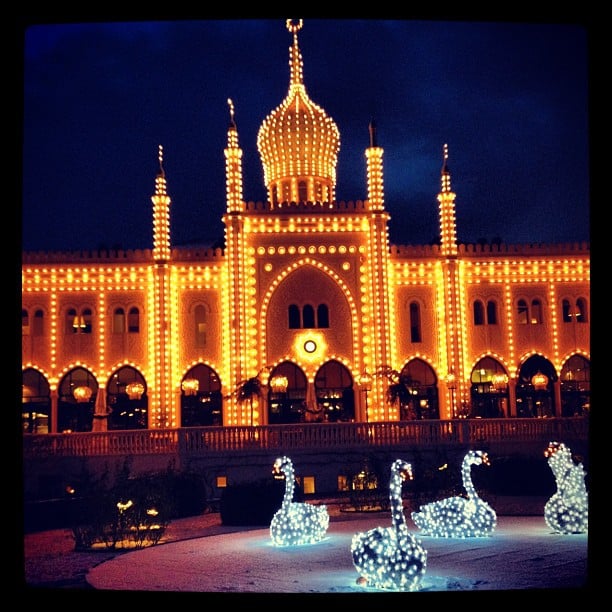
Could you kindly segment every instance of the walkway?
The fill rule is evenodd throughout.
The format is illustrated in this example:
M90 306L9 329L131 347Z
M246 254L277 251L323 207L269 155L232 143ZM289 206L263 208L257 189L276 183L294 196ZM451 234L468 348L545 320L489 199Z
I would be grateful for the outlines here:
M387 522L386 515L374 514L365 518L331 522L327 538L316 545L288 548L272 546L268 528L202 537L164 544L122 554L91 569L86 580L94 589L103 590L224 593L348 593L381 592L356 585L358 576L350 555L350 542L353 534ZM428 553L428 564L420 592L467 591L567 590L576 594L588 586L588 534L564 535L552 533L541 516L500 516L495 534L485 538L454 539L420 538Z

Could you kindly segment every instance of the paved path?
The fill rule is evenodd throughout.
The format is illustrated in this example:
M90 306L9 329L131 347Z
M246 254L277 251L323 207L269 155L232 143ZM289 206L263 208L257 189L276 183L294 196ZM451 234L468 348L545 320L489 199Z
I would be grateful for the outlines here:
M357 573L350 556L350 541L353 534L387 522L384 516L377 514L367 518L331 522L327 538L316 545L282 548L272 546L268 528L202 537L169 543L121 554L90 569L86 577L88 583L96 590L220 593L370 593L381 592L356 585ZM588 534L564 535L552 533L541 516L518 517L501 516L494 535L485 538L443 539L422 536L421 540L428 553L428 562L421 592L466 591L568 590L575 593L590 586L587 572Z

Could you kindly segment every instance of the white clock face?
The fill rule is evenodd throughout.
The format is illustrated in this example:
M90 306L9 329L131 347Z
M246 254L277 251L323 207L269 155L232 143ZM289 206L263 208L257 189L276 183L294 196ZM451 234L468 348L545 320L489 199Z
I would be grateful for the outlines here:
M307 340L304 344L304 350L308 353L312 353L316 350L317 346L315 342L312 340Z

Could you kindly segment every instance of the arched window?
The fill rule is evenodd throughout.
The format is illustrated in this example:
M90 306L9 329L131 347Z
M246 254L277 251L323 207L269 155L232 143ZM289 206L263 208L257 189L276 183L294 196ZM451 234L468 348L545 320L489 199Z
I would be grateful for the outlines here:
M91 309L87 308L82 311L82 321L84 325L81 330L83 334L91 334L93 325L93 314Z
M531 324L541 324L543 321L542 304L539 299L533 299L531 305Z
M22 374L22 418L23 432L36 434L49 433L49 429L50 425L49 418L51 408L50 389L49 383L41 373L32 368L26 368Z
M471 411L469 415L463 414L461 415L482 418L500 418L509 416L509 393L508 382L509 378L503 366L495 359L487 356L481 359L475 366L471 375Z
M401 386L398 390L396 397L399 404L400 420L439 419L439 402L437 384L437 378L431 366L421 359L416 358L405 364L400 373L399 382Z
M298 196L299 202L306 202L308 198L307 197L307 184L305 180L299 180L298 183Z
M353 388L353 378L344 364L335 360L331 360L321 366L315 377L315 388L317 412L321 413L325 421L350 421L355 419L355 408Z
M108 420L108 430L146 429L148 425L148 406L147 389L144 377L134 368L130 366L122 366L111 377L107 387L107 403L111 410Z
M487 303L487 324L492 325L497 325L497 303L493 300L489 300Z
M92 327L93 317L92 310L88 308L83 309L80 316L74 308L70 308L67 312L66 321L66 333L71 333L92 334Z
M23 309L22 310L22 335L29 335L30 333L29 314L27 310Z
M484 325L484 308L483 303L479 300L475 300L473 305L474 317L474 325Z
M590 361L579 355L574 355L567 360L562 369L560 378L562 415L567 417L588 415L590 410Z
M554 368L550 361L542 356L535 354L528 358L520 368L516 384L516 417L556 417L555 397L553 386L558 377Z
M522 325L526 325L529 321L528 317L529 311L527 303L524 299L519 299L517 305L517 324Z
M315 320L314 309L312 305L306 304L303 308L303 327L307 329L311 329L315 327Z
M72 308L69 308L66 313L65 324L65 333L68 334L79 333L80 324L76 309Z
M39 337L44 335L44 314L41 309L37 309L34 314L32 333L32 336Z
M195 346L199 348L204 348L206 345L207 335L206 331L207 327L207 312L204 305L196 305L194 312L195 338Z
M587 304L585 298L578 298L576 302L577 309L576 320L579 323L585 323L588 321L587 310Z
M421 326L420 315L420 305L416 302L411 302L409 306L410 332L410 341L414 343L422 342Z
M218 375L209 365L199 364L190 369L186 374L181 384L181 427L206 426L217 426L222 425L222 400L221 385Z
M571 310L571 305L569 299L562 299L562 319L564 323L571 323L573 314Z
M129 309L128 318L128 333L139 333L140 329L139 316L139 310L136 306Z
M328 308L326 304L320 304L317 308L317 326L320 328L329 328L329 313Z
M121 334L125 333L125 313L123 308L119 307L114 310L113 315L112 332L115 334Z
M295 304L291 304L288 308L288 321L289 329L299 329L301 326L301 322L300 311L299 307Z
M58 432L85 432L92 431L93 425L94 404L96 393L98 389L98 383L92 374L84 368L79 366L66 374L58 386Z

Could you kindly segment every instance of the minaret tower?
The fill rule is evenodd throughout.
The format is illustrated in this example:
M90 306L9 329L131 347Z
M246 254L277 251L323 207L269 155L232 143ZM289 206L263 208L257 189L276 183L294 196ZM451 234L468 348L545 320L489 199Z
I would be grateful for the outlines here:
M172 364L171 351L172 347L170 273L170 233L169 210L171 200L166 191L166 180L163 165L163 148L160 144L158 151L160 169L155 181L155 193L151 198L153 205L153 257L156 265L153 269L151 283L153 290L149 298L149 309L153 314L152 320L156 322L149 329L149 343L155 347L155 358L151 366L150 387L154 390L150 398L150 406L154 407L155 412L150 415L152 427L164 428L177 426L172 389Z
M366 289L363 295L363 329L370 333L364 333L364 338L370 338L369 352L364 352L364 371L374 372L380 365L394 363L390 339L395 337L393 313L389 300L390 294L388 273L389 265L388 214L384 209L383 149L377 145L376 125L372 119L369 126L369 146L365 152L367 163L368 199L365 204L368 218L367 262L363 270L369 270L369 274L365 274ZM376 376L373 380L372 405L379 407L370 411L370 420L384 420L396 418L396 415L390 415L388 411L394 409L384 398L384 385Z
M461 319L463 309L461 308L462 296L458 293L461 285L458 281L460 269L457 257L458 252L456 234L455 201L456 194L452 192L450 170L448 166L448 145L445 143L443 150L443 163L441 173L441 190L437 197L439 205L441 248L441 273L444 280L438 285L445 288L445 294L438 297L444 309L443 315L445 334L442 329L439 338L441 343L440 354L446 356L446 374L444 380L446 384L446 413L440 418L454 418L458 415L463 385L463 362L459 347L466 346L466 339L461 337L466 327Z
M230 118L227 135L227 146L224 152L226 160L226 185L227 211L223 219L225 226L225 254L227 279L224 285L224 329L229 331L224 339L224 354L232 357L226 360L227 372L224 378L230 382L231 387L225 391L229 395L234 391L236 385L254 375L249 366L253 360L249 353L249 334L248 317L249 293L247 285L248 257L248 246L245 231L245 207L242 190L242 151L239 144L234 105L231 99L228 99ZM239 406L233 394L224 416L224 425L234 425L243 424L239 414Z
M450 171L448 167L448 145L445 143L443 151L443 164L441 174L441 191L438 195L440 222L441 252L444 256L457 257L456 225L455 210L455 200L456 194L452 192Z

